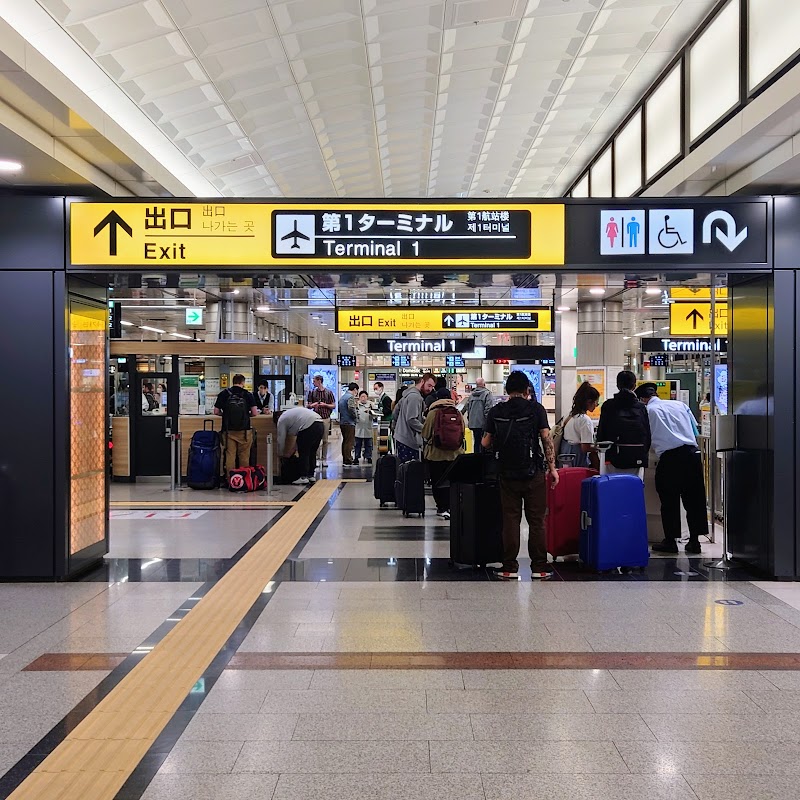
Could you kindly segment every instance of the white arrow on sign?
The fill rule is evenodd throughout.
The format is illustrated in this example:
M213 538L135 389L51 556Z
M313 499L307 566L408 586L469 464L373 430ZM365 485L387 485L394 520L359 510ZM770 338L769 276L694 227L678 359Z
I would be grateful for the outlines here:
M712 241L712 229L715 222L724 223L726 229L723 233L722 225L716 228L716 237L731 253L748 237L748 228L746 226L737 233L736 223L735 219L729 212L718 210L711 213L704 219L703 226L703 244L710 244Z

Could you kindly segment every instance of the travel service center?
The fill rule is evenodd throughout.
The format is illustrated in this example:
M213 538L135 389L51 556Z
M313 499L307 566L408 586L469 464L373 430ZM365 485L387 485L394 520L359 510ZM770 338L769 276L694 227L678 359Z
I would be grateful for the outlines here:
M712 463L725 463L724 501L728 552L765 576L791 580L800 577L800 508L796 494L798 474L798 307L800 303L800 197L536 201L530 200L285 200L281 201L119 200L99 202L53 197L18 197L0 199L0 336L6 380L0 403L5 429L0 441L0 499L4 521L0 547L0 579L69 579L99 560L108 550L109 286L115 275L186 270L251 277L296 273L356 273L367 270L387 275L460 272L547 276L556 285L621 273L631 285L657 275L672 286L669 334L654 330L640 342L646 369L657 369L671 353L703 353L726 381L725 413L713 413ZM381 335L387 353L403 358L411 346L399 340L409 332L430 336L487 331L555 331L556 351L567 334L554 307L532 300L530 305L480 306L337 307L337 330ZM607 384L624 364L615 344L622 309L601 302L585 305L571 368L571 386L595 364ZM259 342L258 353L314 358L303 345ZM574 390L565 382L556 412ZM709 275L705 290L693 288L700 273ZM163 343L164 353L177 352L175 344ZM228 342L218 348L245 348L241 343ZM461 342L447 339L455 353Z

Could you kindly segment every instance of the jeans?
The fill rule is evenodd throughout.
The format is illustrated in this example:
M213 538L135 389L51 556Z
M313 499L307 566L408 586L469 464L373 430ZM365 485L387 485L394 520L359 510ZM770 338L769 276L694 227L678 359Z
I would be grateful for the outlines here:
M367 438L365 437L357 437L355 444L355 461L357 462L360 460L363 448L364 459L371 461L372 459L373 441L372 437Z
M501 498L503 518L503 566L506 571L515 572L519 569L518 559L520 548L520 528L523 508L529 528L528 548L532 571L540 571L548 566L544 523L547 504L545 473L538 472L533 476L522 481L500 477Z
M450 490L449 485L445 488L438 488L437 484L448 470L453 462L451 461L431 461L425 462L428 464L432 487L432 493L436 504L437 512L450 511Z
M355 439L355 425L340 424L340 427L342 435L342 444L341 448L343 464L353 464L353 450Z
M481 442L483 434L483 429L471 428L470 430L472 431L474 442L474 448L473 453L479 454L483 452L483 448Z
M323 427L323 434L320 448L320 461L327 462L327 449L331 426L331 419L330 417L322 419Z
M655 479L656 487L661 503L661 516L665 539L679 539L681 534L680 503L682 502L685 509L691 540L697 541L700 536L707 536L709 532L705 488L701 455L698 449L692 446L683 446L664 452L659 459Z
M318 421L313 423L310 427L300 431L297 436L297 445L301 469L301 476L306 477L313 478L316 470L316 454L323 436L324 427L322 421Z

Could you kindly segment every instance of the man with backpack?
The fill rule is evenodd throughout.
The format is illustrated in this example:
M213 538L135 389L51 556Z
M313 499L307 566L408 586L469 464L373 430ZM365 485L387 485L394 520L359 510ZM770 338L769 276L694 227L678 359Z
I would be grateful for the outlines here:
M492 406L493 400L492 394L485 386L485 381L483 377L476 379L476 386L472 391L466 405L466 414L469 427L473 434L474 448L474 453L482 453L481 441L488 413Z
M614 442L613 446L606 452L606 463L609 474L616 472L638 475L640 469L648 467L648 457L651 444L651 432L647 408L634 393L637 378L633 372L625 370L618 373L616 381L619 392L602 404L596 438L597 442Z
M521 371L512 371L506 381L505 390L510 399L493 407L487 416L482 446L494 451L498 469L503 517L503 564L496 574L501 580L517 580L519 576L520 527L523 507L529 529L528 547L533 579L546 579L552 577L552 569L547 560L544 522L547 505L546 472L551 474L553 487L557 486L559 478L546 410L539 402L527 398L529 378ZM545 453L540 448L540 440Z
M424 453L425 460L429 463L429 468L433 495L437 508L437 515L444 519L450 520L450 488L439 488L437 485L444 476L451 463L459 455L465 452L464 445L464 419L449 395L435 400L430 407L422 431L422 437L425 442Z
M435 379L431 373L426 373L407 389L397 404L394 411L394 437L399 464L414 460L419 461L423 442L422 435L425 398L429 396L433 391Z
M241 373L233 376L231 388L223 390L217 397L214 407L214 414L222 417L222 427L224 438L224 467L226 478L229 469L238 467L244 467L249 465L252 438L250 418L260 414L253 394L244 388L245 378Z

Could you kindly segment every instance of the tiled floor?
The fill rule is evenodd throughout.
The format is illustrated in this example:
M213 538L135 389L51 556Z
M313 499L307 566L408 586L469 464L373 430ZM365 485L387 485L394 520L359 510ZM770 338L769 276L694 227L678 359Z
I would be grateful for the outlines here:
M374 798L396 800L605 800L788 800L797 796L800 765L800 589L793 585L723 579L703 566L720 548L705 544L702 559L656 558L644 574L594 576L567 562L548 583L495 583L483 572L451 570L447 525L433 515L406 520L395 510L378 509L365 473L352 469L341 489L309 529L216 659L122 791L117 800L284 800ZM108 566L77 584L0 585L0 769L0 798L6 795L155 643L178 622L283 514L280 508L252 508L250 496L239 496L241 507L210 508L191 520L114 520ZM188 509L203 493L164 493L161 485L114 486L112 498L131 504L168 500ZM280 487L274 499L295 499L297 487ZM334 459L328 476L342 475Z

